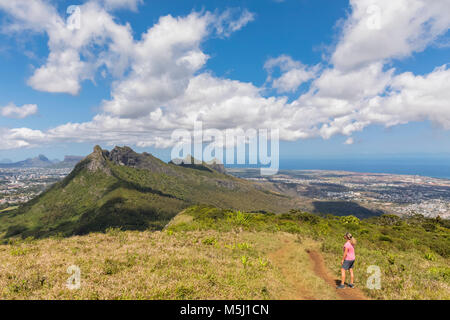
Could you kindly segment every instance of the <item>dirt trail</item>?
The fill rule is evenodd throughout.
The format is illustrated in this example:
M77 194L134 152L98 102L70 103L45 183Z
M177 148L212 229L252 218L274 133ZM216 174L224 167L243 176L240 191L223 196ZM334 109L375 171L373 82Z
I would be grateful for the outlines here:
M318 252L311 250L307 250L309 256L314 265L314 272L320 277L326 281L332 287L336 288L338 279L330 274L328 270L325 265L323 258ZM362 291L357 288L347 288L343 289L335 289L340 297L345 300L366 300L367 298Z
M279 269L286 278L292 278L292 274L291 270L287 267L291 258L290 253L294 251L295 247L294 246L295 244L289 241L285 241L284 245L276 251L269 254L270 260L274 262ZM299 279L295 279L295 275L293 279L289 279L293 285L294 292L286 293L284 296L280 297L283 300L315 300L312 294L301 284L300 283Z
M338 279L332 275L326 267L322 256L319 252L312 250L306 250L290 239L283 239L283 244L279 249L269 254L269 258L280 271L283 276L289 282L289 286L280 298L286 300L305 300L330 299L340 298L344 300L364 300L368 299L359 288L354 288L336 289ZM314 286L308 285L304 278L313 273L325 282L322 286L320 290L327 290L327 284L331 294L332 290L335 294L324 295L322 291L318 294L314 291L320 289ZM311 267L310 272L301 271L300 269L308 264L303 264L299 266L293 265L293 261L298 259L304 254L305 259L311 258Z

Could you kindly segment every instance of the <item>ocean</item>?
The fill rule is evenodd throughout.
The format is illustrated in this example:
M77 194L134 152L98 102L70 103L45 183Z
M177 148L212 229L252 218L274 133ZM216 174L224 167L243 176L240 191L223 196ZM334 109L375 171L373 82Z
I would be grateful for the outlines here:
M438 178L450 179L450 158L399 158L385 158L379 159L359 158L345 159L341 158L337 159L327 159L323 158L317 159L280 159L280 169L301 170L337 170L370 173L377 173L400 174L425 176Z

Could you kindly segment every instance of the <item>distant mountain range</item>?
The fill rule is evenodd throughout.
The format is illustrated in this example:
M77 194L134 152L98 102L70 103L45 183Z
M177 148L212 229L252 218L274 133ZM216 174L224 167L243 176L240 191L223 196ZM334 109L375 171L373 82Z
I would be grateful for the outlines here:
M24 204L19 208L0 215L0 235L6 237L19 235L23 237L31 236L38 237L60 234L67 236L105 230L112 227L133 230L142 230L147 229L160 230L178 213L184 209L195 204L213 205L220 208L253 211L285 212L296 207L296 199L266 189L252 182L226 174L222 165L216 162L210 164L203 162L192 164L185 159L166 163L148 153L137 153L128 147L117 147L110 151L103 150L97 145L93 152L78 163L68 176L34 199ZM76 158L65 158L67 163L76 161ZM41 158L39 163L47 161Z
M2 163L0 163L0 168L70 168L74 167L74 166L85 157L79 156L65 156L64 161L54 160L50 160L44 155L39 155L34 158L29 158L25 160L16 162L12 162L11 160L7 159L2 160Z

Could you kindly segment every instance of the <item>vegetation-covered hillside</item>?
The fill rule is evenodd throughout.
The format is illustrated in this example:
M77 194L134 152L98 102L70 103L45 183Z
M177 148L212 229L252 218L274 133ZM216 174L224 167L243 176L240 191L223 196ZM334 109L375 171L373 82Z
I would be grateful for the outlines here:
M55 235L44 239L9 239L0 244L1 269L0 274L0 299L305 299L450 299L449 222L416 217L406 220L385 216L361 221L353 217L318 216L295 211L280 215L242 212L206 206L196 206L187 209L175 217L163 231L126 231L110 228L105 232L64 238ZM342 255L343 233L351 230L357 239L355 272L357 289L335 290L335 282L339 277L339 263ZM381 290L370 290L365 286L368 276L367 267L371 265L379 266L381 273ZM80 288L71 290L66 286L70 275L67 271L70 266L78 266L80 273Z
M321 254L324 258L329 269L333 270L336 281L340 278L339 263L342 258L342 247L345 242L343 235L350 231L358 241L356 246L357 258L356 267L357 286L363 289L367 296L378 299L450 299L450 220L429 219L419 215L403 219L393 215L387 215L361 220L353 216L340 217L329 215L323 217L303 212L292 210L288 213L279 215L271 214L253 214L209 207L193 207L176 217L167 228L176 232L200 230L216 230L222 232L229 232L237 229L245 231L278 233L285 232L299 236L300 241L314 241L319 244ZM367 279L372 274L367 272L368 266L378 266L381 271L381 290L369 290L366 286Z
M146 153L139 154L127 147L117 147L110 152L96 147L94 152L81 161L67 177L36 198L17 209L0 215L0 233L5 237L20 236L25 237L29 236L40 237L57 234L67 235L82 234L94 231L102 231L110 227L116 227L133 230L160 229L174 216L183 209L194 204L204 204L250 211L267 210L278 212L293 206L293 202L290 198L259 188L247 181L224 174L214 165L201 164L190 167L166 163Z

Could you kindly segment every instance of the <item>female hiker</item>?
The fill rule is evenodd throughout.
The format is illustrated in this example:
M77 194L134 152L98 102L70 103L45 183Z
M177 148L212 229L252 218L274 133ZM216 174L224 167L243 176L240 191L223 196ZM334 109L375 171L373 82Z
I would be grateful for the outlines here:
M354 246L356 245L356 241L350 233L346 233L343 237L347 240L344 246L344 253L343 258L341 262L341 284L336 288L341 289L345 288L345 284L346 270L349 270L351 279L350 278L349 288L354 288L354 278L353 267L355 259L355 251Z

